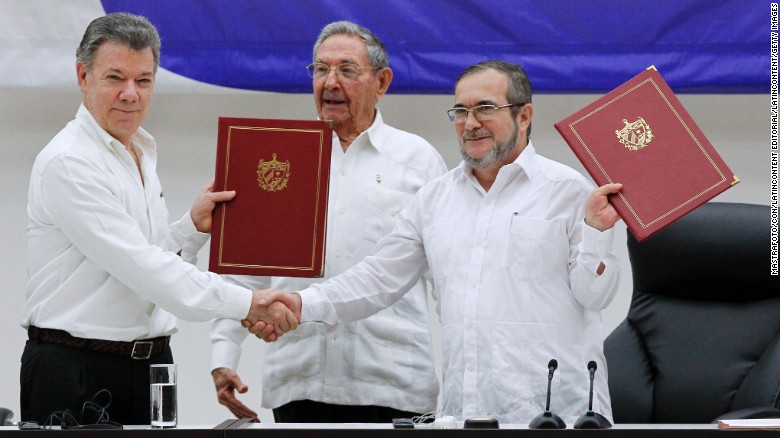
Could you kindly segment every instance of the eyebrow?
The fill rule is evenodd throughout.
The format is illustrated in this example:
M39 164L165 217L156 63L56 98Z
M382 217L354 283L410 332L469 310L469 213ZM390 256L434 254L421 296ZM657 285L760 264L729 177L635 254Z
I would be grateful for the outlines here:
M113 67L106 69L105 74L113 74L126 75L128 74L119 69ZM149 71L147 72L142 72L139 76L138 74L139 77L148 76L154 76L154 72L153 71Z

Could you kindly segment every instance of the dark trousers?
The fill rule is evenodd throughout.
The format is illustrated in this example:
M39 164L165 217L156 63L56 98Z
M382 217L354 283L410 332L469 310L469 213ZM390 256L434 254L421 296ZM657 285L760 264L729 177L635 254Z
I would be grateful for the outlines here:
M77 422L81 422L84 403L92 400L96 393L104 388L111 392L111 402L107 409L109 420L126 425L150 425L150 410L149 365L159 363L173 363L173 357L169 346L147 360L139 360L124 356L97 352L56 344L28 340L22 356L20 378L21 421L36 421L43 425L52 412L70 410Z
M288 403L277 408L273 409L275 423L391 423L393 418L411 418L421 414L386 407L369 405L343 405L331 404L307 400L301 400Z

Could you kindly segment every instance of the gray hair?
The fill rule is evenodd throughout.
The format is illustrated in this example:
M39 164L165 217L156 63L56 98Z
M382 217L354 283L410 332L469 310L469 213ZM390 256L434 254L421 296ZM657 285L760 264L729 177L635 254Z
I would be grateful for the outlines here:
M335 35L353 35L361 38L365 42L371 67L378 69L388 67L389 63L387 51L384 44L376 35L366 28L352 22L346 21L337 21L329 24L324 27L320 33L313 48L313 61L316 61L316 54L321 44L328 38Z
M508 84L507 99L508 103L517 104L532 103L532 89L529 78L524 70L520 65L498 60L490 60L475 64L465 69L458 77L456 81L456 85L467 76L489 70L494 70L506 75L508 79ZM516 117L522 107L517 106L511 108L512 118ZM531 126L529 125L527 132L527 137L530 138Z
M106 42L115 42L126 46L135 51L141 51L151 48L154 60L155 73L159 65L161 41L156 28L145 17L126 13L112 13L93 20L88 26L76 52L76 59L84 64L90 70L97 52L101 45Z

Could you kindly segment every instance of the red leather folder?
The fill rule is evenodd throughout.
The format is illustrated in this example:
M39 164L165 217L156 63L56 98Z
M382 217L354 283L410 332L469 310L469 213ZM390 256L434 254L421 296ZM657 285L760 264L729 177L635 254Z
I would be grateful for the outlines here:
M608 183L623 183L621 193L610 195L610 201L636 239L640 242L739 182L655 68L651 67L572 115L554 125L598 186Z
M324 263L332 131L325 122L309 120L282 120L239 118L219 118L215 191L236 190L236 197L231 201L219 204L215 210L212 232L209 270L217 273L268 276L323 277Z

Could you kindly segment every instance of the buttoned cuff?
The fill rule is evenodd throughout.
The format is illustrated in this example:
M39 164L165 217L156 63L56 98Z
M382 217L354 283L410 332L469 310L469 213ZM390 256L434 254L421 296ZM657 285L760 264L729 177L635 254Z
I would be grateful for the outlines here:
M189 210L180 218L171 224L169 228L173 241L180 245L182 245L185 239L190 235L197 232L195 225L193 222Z
M220 288L222 303L222 308L221 317L233 319L239 321L246 318L248 314L252 304L253 295L251 290L225 282L220 278L221 283Z
M309 322L322 321L324 314L324 306L325 300L319 292L313 288L311 287L296 292L300 295L302 305L301 310L301 322Z
M214 319L210 336L212 348L212 356L211 361L213 369L224 367L236 370L238 366L240 358L242 352L241 345L248 335L248 330L241 325L240 322L230 319Z
M241 347L238 345L228 340L220 340L212 343L212 351L211 370L224 367L236 370L239 363L241 352Z
M209 240L211 234L196 231L187 236L182 243L181 254L183 260L190 263L195 264L197 263L197 256L199 252Z
M584 253L596 254L601 261L606 258L611 254L614 235L614 227L611 228L602 232L590 226L583 220L583 230L582 241L580 245L580 251Z

